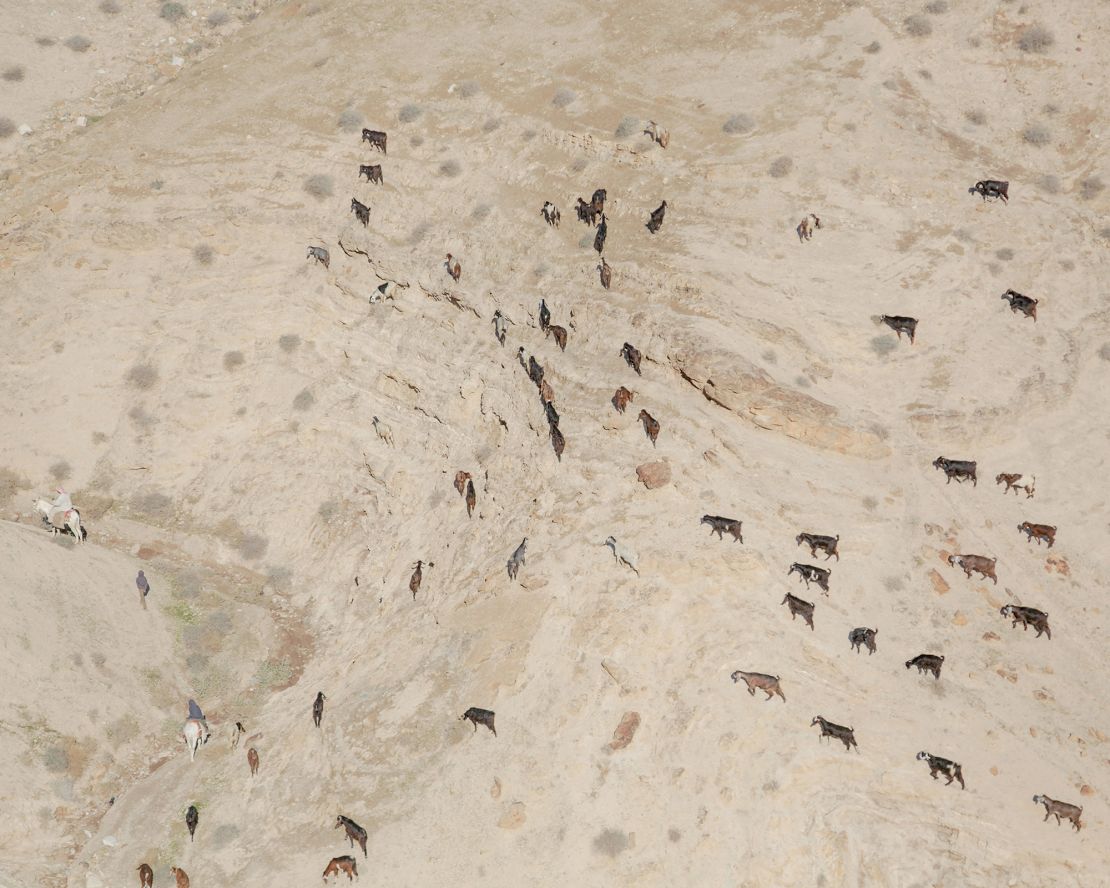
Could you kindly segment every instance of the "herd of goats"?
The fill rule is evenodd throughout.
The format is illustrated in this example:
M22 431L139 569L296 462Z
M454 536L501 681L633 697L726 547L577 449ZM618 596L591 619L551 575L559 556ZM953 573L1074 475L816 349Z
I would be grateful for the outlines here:
M516 357L537 388L555 455L560 462L566 445L554 403L554 391L541 365L520 346ZM588 202L578 197L576 209L579 221L596 230L593 246L600 258L597 268L602 288L609 289L613 273L603 254L608 230L605 189L597 189ZM1036 608L1008 604L1001 608L1001 615L1012 620L1012 627L1032 628L1051 639L1047 613ZM779 676L738 670L730 675L734 683L743 680L751 696L762 689L768 702L777 696L785 702ZM922 750L915 758L927 764L931 778L945 777L947 786L955 781L966 788L961 764ZM1079 832L1083 808L1038 793L1032 800L1046 809L1045 821L1055 815L1058 825L1065 819ZM973 554L953 554L947 561L970 577L975 573L997 584L994 558ZM933 464L951 482L977 484L977 462L938 457ZM796 545L809 547L812 559L821 551L826 562L839 558L839 537L805 532L796 535ZM795 561L787 572L829 596L831 569ZM819 739L840 740L847 751L859 750L853 729L817 716L810 723L820 729ZM701 520L722 541L726 533L736 542L743 543L741 520L705 514ZM565 352L568 338L567 328L552 323L549 307L541 299L538 319L541 330ZM788 592L782 601L794 620L798 615L814 631L815 603ZM878 629L858 626L847 634L852 651L876 653ZM905 662L905 667L940 679L944 655L922 653ZM367 832L352 819L340 813L334 827L343 829L352 849L357 842L366 856ZM349 881L358 876L356 857L348 855L332 858L322 874L326 885L330 875L347 874ZM458 471L453 486L465 500L468 517L476 508L477 494L470 472ZM968 189L984 198L1008 201L1008 183L984 179ZM999 473L995 483L1031 499L1035 492L1035 479L1025 485L1021 474ZM882 315L880 320L913 344L918 320L910 317ZM610 536L605 541L617 563L639 573L636 553ZM459 717L496 735L495 712L473 706ZM1011 309L1035 320L1037 300L1008 289L1002 298L1009 301ZM1054 546L1056 527L1024 522L1017 528L1032 540ZM626 341L619 354L637 375L641 375L641 351ZM507 560L508 577L515 578L526 557L526 537ZM809 213L796 230L800 241L806 242L821 225L819 217ZM644 409L638 416L653 447L660 433L660 423ZM364 128L361 139L386 156L387 134ZM616 412L623 413L636 394L622 384L610 400ZM663 225L668 202L664 201L649 216L645 227L654 235ZM358 174L370 183L383 184L382 165L361 165ZM540 211L547 225L558 227L562 217L556 205L547 200ZM509 320L497 309L493 318L496 339L504 347ZM352 197L351 210L364 226L369 225L370 207ZM309 246L308 257L330 268L330 254L324 246ZM418 561L408 584L414 600L421 589L423 561ZM670 135L653 121L645 132L665 149ZM447 253L446 271L457 284L463 274L460 260ZM313 701L312 714L315 727L320 728L326 697L321 691ZM154 871L144 862L139 868L141 888L152 888ZM189 806L185 822L192 838L200 819L195 806ZM259 770L259 758L253 746L246 753L252 778ZM179 867L171 867L179 888L189 888L189 876ZM392 445L392 433L374 417L374 426L380 438ZM231 744L236 747L245 728L237 721Z

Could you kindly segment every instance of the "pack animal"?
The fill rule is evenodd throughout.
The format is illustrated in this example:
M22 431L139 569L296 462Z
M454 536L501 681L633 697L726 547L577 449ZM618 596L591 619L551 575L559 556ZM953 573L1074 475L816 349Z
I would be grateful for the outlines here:
M507 564L507 571L510 579L515 580L519 572L520 567L524 564L526 559L527 537L525 537L509 558Z
M914 344L916 327L918 323L917 319L904 316L889 316L884 314L880 316L880 320L894 331L900 341L902 333L906 333L912 345Z
M368 226L370 213L370 208L356 199L352 197L351 202L351 211L355 213L357 220L365 226Z
M369 143L371 147L381 151L383 154L387 154L387 133L380 131L376 131L369 129L363 129L361 141Z
M334 875L337 885L340 872L344 873L348 876L349 882L353 882L354 878L358 876L357 866L357 862L355 858L348 855L333 858L329 863L323 872L323 880L326 886L329 876Z
M78 543L82 543L86 535L81 523L79 511L75 508L68 509L55 507L51 502L45 499L38 499L34 504L35 511L40 514L44 523L54 536L66 532L70 533Z
M849 640L852 648L859 654L862 647L866 647L869 651L869 656L875 653L877 649L875 639L878 633L878 629L872 629L865 627L860 627L852 630L849 634Z
M1051 632L1048 622L1048 614L1035 608L1008 604L1000 608L1000 615L1012 618L1012 629L1021 623L1025 632L1031 625L1036 631L1036 637L1046 634L1051 641Z
M649 232L653 234L658 232L663 223L667 207L667 203L665 199L658 208L651 212L649 220L646 226Z
M826 561L834 555L839 562L838 546L839 534L835 537L802 532L796 536L796 545L807 544L811 550L811 556L815 557L816 551L821 550L826 554Z
M470 707L460 716L460 720L468 720L472 723L474 733L479 724L487 727L493 734L496 738L497 735L494 722L495 720L495 712L477 707Z
M643 424L645 433L655 447L660 430L660 424L647 411L642 409L637 417Z
M931 754L922 750L915 758L920 761L926 761L930 770L930 776L936 781L938 773L947 777L946 785L951 785L954 780L958 781L962 789L966 789L960 764Z
M1037 540L1039 546L1042 540L1046 542L1049 549L1053 546L1057 528L1055 526L1051 526L1040 524L1033 524L1027 521L1017 526L1019 531L1027 534L1027 541Z
M1032 298L1021 294L1009 288L1001 297L1002 300L1008 301L1012 312L1016 313L1021 312L1026 318L1032 318L1036 323L1038 300Z
M730 675L735 684L741 679L745 681L749 694L754 696L756 689L763 690L766 695L766 700L770 700L777 694L785 703L786 699L779 685L780 677L757 673L750 673L738 670Z
M964 554L955 554L948 557L949 565L960 567L970 580L973 571L979 574L983 579L990 578L997 585L997 577L995 571L996 559L978 555Z
M943 471L947 477L946 485L954 479L960 484L965 480L972 480L973 486L977 486L977 465L976 461L952 460L942 457L937 457L932 463L934 467Z
M618 413L624 413L628 404L632 402L635 396L633 392L622 386L617 388L611 402Z
M346 836L353 850L356 841L364 852L364 858L368 856L366 847L367 843L367 831L351 819L341 814L337 818L334 828L344 828Z
M359 178L365 175L369 183L383 184L384 180L383 177L382 166L380 165L360 165L359 170Z
M603 545L608 546L611 550L614 556L615 561L619 564L623 563L639 576L638 565L638 556L631 549L617 541L616 538L610 535L605 541Z
M819 725L821 730L819 738L833 738L841 741L848 752L854 746L859 751L854 735L854 728L846 727L829 722L820 716L815 716L810 726Z
M969 188L969 193L979 193L985 202L989 198L1002 199L1003 203L1008 203L1008 181L988 180L980 180Z
M829 587L828 582L832 571L815 566L794 562L786 575L788 576L796 572L799 574L800 580L805 582L807 587L812 583L816 583L819 588L827 595L829 592Z
M813 615L814 611L814 604L803 600L787 592L781 604L787 605L792 617L792 622L800 614L808 626L814 631Z
M919 673L932 673L935 680L939 680L942 667L945 658L943 655L921 654L905 662L905 667L908 671L911 667L916 667Z
M800 243L812 239L814 230L821 228L820 220L816 215L811 213L804 218L799 224L796 229Z
M307 246L307 258L315 259L319 263L324 265L326 269L330 269L330 255L328 250L324 247L312 246Z
M1072 804L1054 800L1044 795L1036 795L1032 798L1035 803L1044 805L1046 812L1044 822L1048 821L1049 816L1055 816L1059 827L1063 820L1068 820L1073 826L1076 832L1080 831L1082 827L1081 819L1083 808Z
M641 375L641 352L628 342L624 342L620 354L631 368L639 375Z
M700 524L709 524L711 531L711 536L715 531L718 535L719 539L723 541L723 534L727 532L732 536L735 542L743 543L742 530L742 523L740 520L718 516L713 516L706 514L701 519Z
M546 201L541 210L541 214L549 226L558 228L561 220L561 215L559 211L552 202Z

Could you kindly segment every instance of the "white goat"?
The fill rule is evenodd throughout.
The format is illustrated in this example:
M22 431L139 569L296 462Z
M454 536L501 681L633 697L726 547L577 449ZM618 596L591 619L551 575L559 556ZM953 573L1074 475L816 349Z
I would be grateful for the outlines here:
M638 556L626 546L619 544L613 536L608 536L603 545L610 547L618 564L623 562L639 576L638 565Z
M377 416L372 417L372 423L379 438L390 446L394 447L394 441L391 429L379 420Z

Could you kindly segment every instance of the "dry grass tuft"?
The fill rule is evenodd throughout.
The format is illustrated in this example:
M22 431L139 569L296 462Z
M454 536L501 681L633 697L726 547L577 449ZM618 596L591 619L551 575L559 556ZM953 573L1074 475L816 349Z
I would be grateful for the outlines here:
M1055 43L1054 35L1048 28L1040 24L1035 24L1024 30L1018 40L1018 46L1023 52L1040 54L1048 51Z
M738 113L728 118L722 127L723 132L728 134L739 135L750 133L754 130L756 125L754 119L749 115L745 113Z

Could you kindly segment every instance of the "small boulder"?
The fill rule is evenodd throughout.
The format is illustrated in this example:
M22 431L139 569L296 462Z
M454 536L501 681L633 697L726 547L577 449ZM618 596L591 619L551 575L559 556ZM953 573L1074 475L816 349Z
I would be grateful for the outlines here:
M663 460L642 464L636 470L638 480L648 489L656 489L671 482L671 469L669 463Z
M614 751L627 747L632 741L641 721L640 713L634 711L630 711L625 713L614 732L613 737L609 744L609 748Z

